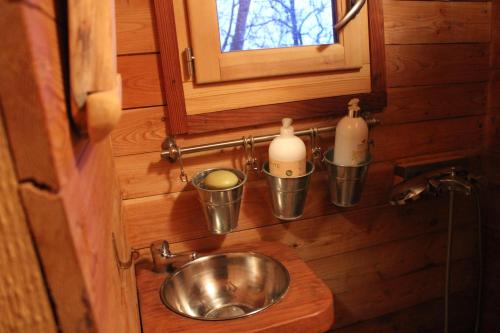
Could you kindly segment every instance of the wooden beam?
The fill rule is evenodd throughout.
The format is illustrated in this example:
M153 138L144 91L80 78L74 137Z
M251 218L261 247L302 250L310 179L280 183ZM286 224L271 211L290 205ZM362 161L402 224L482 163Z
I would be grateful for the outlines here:
M12 160L10 155L8 141L3 123L2 112L0 102L0 196L3 200L0 200L0 272L0 311L2 318L0 325L0 332L25 332L44 333L57 332L56 322L50 304L49 293L46 287L41 268L37 258L36 250L32 241L28 224L18 192L18 185Z
M68 181L68 172L73 165L74 156L71 137L68 124L59 55L55 18L52 1L43 1L42 10L35 6L29 6L24 2L0 1L0 30L9 32L0 34L0 63L3 69L0 85L5 121L15 162L18 179L34 181L56 191ZM46 112L39 112L41 107Z
M158 39L160 48L161 68L160 72L163 81L162 90L169 111L165 113L168 131L173 135L185 133L188 131L187 116L186 107L181 69L181 65L178 58L179 50L177 39L176 24L174 14L174 9L173 0L154 0L155 18L157 23Z

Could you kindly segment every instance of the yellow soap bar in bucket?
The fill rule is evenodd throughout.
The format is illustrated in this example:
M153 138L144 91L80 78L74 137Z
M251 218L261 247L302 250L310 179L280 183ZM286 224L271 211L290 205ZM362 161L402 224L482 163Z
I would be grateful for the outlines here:
M203 182L207 189L216 190L221 190L228 189L237 185L240 179L232 172L227 170L217 170L208 174L205 178Z

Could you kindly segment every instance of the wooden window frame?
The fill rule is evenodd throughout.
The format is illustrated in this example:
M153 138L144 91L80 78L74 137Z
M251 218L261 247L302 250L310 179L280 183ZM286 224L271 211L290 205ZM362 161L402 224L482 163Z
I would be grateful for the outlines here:
M197 85L208 83L219 83L237 80L260 79L283 75L305 74L343 70L360 70L363 66L363 38L358 38L366 29L366 11L359 15L360 20L356 19L350 22L348 26L336 35L336 43L328 45L318 45L250 50L244 50L236 52L221 52L217 8L216 0L185 0L187 16L189 16L190 44L195 56L194 60L196 71L193 82ZM340 17L344 17L348 9L344 0L335 1L336 7L335 11ZM182 40L178 41L182 44Z
M183 75L179 57L177 34L175 23L173 0L154 0L160 54L163 92L167 105L166 112L167 128L169 135L202 133L279 122L282 117L291 117L295 119L300 119L324 116L336 116L344 113L347 102L354 97L360 98L362 109L373 112L380 112L387 104L385 58L385 49L382 0L367 0L369 23L370 63L371 83L371 93L353 94L258 106L247 107L207 113L187 115L183 84Z

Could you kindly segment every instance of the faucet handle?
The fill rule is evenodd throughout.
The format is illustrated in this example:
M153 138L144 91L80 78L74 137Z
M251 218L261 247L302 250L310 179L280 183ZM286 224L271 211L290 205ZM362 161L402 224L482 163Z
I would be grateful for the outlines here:
M174 254L170 250L168 241L164 240L159 240L151 243L150 248L151 253L154 267L154 271L159 272L165 272L172 269L172 264L177 263L182 259L188 259L184 261L191 261L197 259L199 256L197 252L190 252Z

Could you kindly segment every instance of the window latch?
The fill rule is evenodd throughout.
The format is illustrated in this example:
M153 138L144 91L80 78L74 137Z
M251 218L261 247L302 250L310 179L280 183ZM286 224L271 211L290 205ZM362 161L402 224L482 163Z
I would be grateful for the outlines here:
M189 76L189 78L194 78L194 62L195 58L192 52L192 49L188 47L189 48L185 48L185 59L187 67L187 71Z
M360 12L367 0L348 0L348 4L350 4L350 8L348 12L346 14L335 26L335 30L338 32L344 28L351 20L355 18L358 13Z

